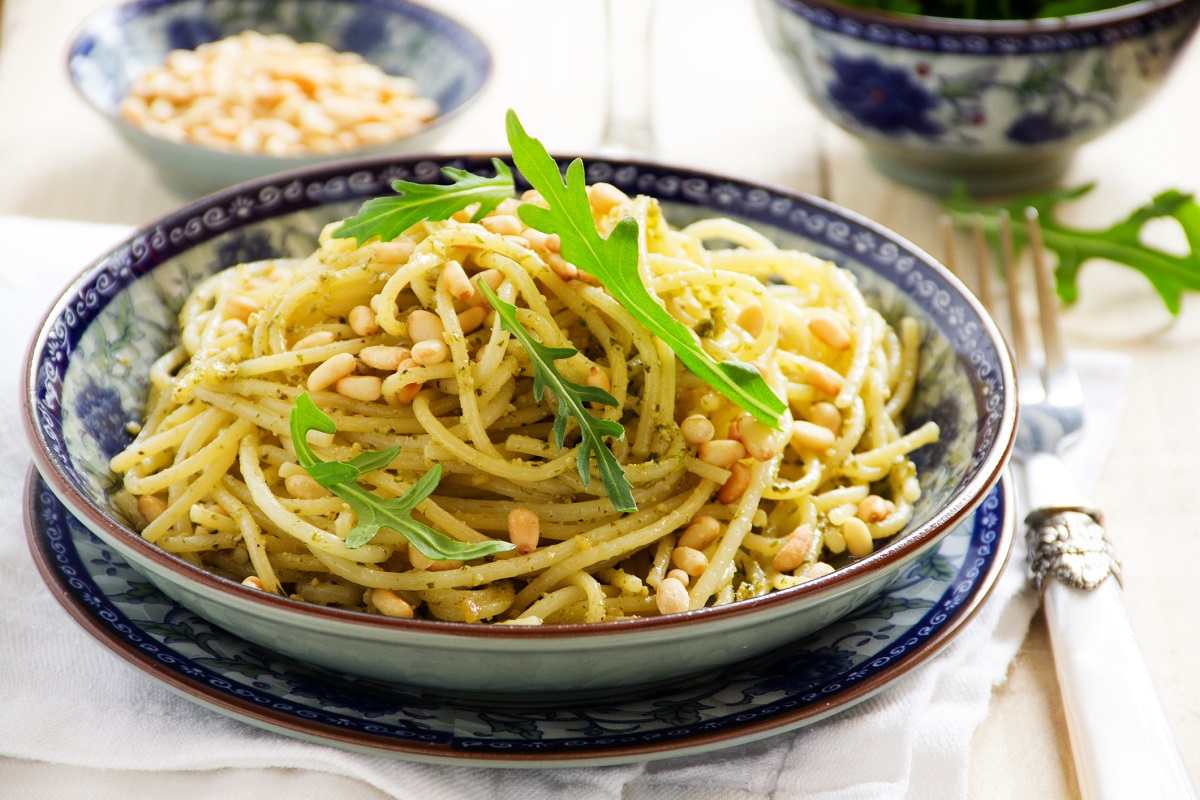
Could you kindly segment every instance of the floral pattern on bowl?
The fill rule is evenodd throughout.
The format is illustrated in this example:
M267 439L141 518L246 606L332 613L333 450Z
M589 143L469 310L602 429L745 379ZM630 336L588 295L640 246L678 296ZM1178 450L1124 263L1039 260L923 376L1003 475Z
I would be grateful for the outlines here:
M1067 167L1072 150L1130 116L1151 97L1200 22L1200 0L1146 1L1110 11L1034 23L949 20L869 11L826 0L758 0L759 17L785 68L827 118L863 140L875 162L900 179L935 189L946 189L949 181L958 176L986 191L989 176L1001 191L1045 183Z

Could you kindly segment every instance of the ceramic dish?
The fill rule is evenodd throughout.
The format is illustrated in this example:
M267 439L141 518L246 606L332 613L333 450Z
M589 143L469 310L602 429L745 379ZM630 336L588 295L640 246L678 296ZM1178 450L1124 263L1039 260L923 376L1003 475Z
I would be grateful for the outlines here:
M176 309L197 279L225 266L272 256L309 253L324 222L346 216L363 198L383 191L395 178L435 180L446 163L480 173L491 167L486 157L449 157L345 163L267 179L211 196L138 231L82 274L48 313L28 355L24 418L38 469L69 510L167 595L234 633L297 659L368 677L459 691L516 692L536 685L542 693L596 691L661 683L752 657L823 627L870 600L937 545L983 498L1000 477L1014 436L1015 406L1011 361L992 321L955 279L923 253L882 228L819 199L663 165L590 161L590 178L661 198L667 218L680 225L702 216L725 215L746 221L782 244L836 260L855 272L869 301L888 317L918 316L924 328L920 372L908 424L937 419L941 440L915 454L924 490L908 530L876 552L824 577L763 597L671 616L582 624L521 627L394 619L297 602L257 591L190 566L141 539L110 505L108 494L115 484L108 460L127 443L126 421L141 418L149 363L172 342Z
M941 192L961 181L974 193L1012 192L1049 184L1066 170L1076 149L1138 111L1161 86L1200 22L1200 0L1144 0L1108 10L1060 18L1033 20L962 20L903 14L851 6L832 0L756 0L764 31L784 67L823 115L863 141L873 162L886 174L919 187Z
M82 98L111 124L121 137L155 167L164 183L181 196L194 197L262 175L350 156L392 152L421 152L432 146L450 121L479 94L491 75L491 57L484 42L465 26L437 12L405 0L173 0L137 0L97 12L83 23L69 46L67 67L70 79ZM244 31L286 34L300 42L319 41L339 52L354 52L386 73L414 78L422 94L438 102L439 116L416 132L395 142L327 155L283 157L227 151L155 137L121 119L116 109L135 79L149 68L162 66L170 49L188 49Z
M520 767L612 764L716 750L798 728L842 711L888 687L930 658L962 631L990 593L1011 549L1014 527L1011 492L1006 480L993 489L980 508L944 539L930 557L907 567L883 594L832 626L750 664L740 664L679 683L666 692L545 705L476 702L322 670L278 655L226 633L167 598L69 514L33 470L26 487L26 525L32 554L57 599L88 632L128 662L192 701L248 723L299 738L376 754L433 762Z

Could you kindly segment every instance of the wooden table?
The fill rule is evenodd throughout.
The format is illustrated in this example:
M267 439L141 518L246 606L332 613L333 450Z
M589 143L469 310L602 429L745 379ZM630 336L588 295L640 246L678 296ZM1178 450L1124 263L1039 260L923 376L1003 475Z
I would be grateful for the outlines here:
M1200 415L1194 411L1200 385L1200 306L1191 296L1179 318L1170 318L1145 280L1127 270L1096 263L1083 272L1080 303L1066 315L1072 346L1125 352L1134 359L1128 409L1096 495L1125 561L1125 587L1130 612L1192 775L1200 780L1200 684L1191 673L1200 656L1200 639L1192 631L1193 574L1200 555L1194 483L1200 475ZM824 196L887 225L918 244L937 253L936 199L887 180L869 167L860 144L818 117L787 82L763 41L749 4L735 0L660 0L655 54L658 133L663 160L775 183ZM69 87L64 68L66 41L97 0L2 0L0 36L0 213L134 225L148 221L180 204ZM551 0L428 0L476 26L494 46L498 71L485 97L456 123L439 148L446 150L503 151L502 110L512 104L553 151L586 153L599 143L604 85L600 6L595 2L567 5ZM1078 795L1045 626L1038 616L975 737L970 770L972 798L1068 798ZM1081 151L1065 183L1097 182L1095 192L1068 208L1063 217L1093 227L1114 221L1164 188L1195 190L1200 182L1200 152L1195 145L1200 114L1193 87L1200 76L1200 50L1191 49L1167 89L1138 118ZM64 767L0 758L0 785L50 790L50 796L123 797L157 795L185 799L237 795L238 771L138 773ZM270 778L279 796L381 797L375 789L340 777L277 770ZM530 19L544 32L537 48L527 46ZM1167 226L1153 230L1165 242L1182 242ZM554 101L527 105L529 88Z

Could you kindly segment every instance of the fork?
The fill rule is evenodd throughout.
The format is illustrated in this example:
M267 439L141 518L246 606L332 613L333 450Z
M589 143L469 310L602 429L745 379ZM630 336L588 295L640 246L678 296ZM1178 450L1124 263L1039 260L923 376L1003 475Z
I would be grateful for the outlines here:
M1026 209L1025 224L1037 298L1041 348L1037 353L1022 308L1011 218L1001 211L998 227L1001 259L1009 296L1010 344L1017 367L1019 421L1013 456L1022 468L1027 530L1026 541L1032 582L1041 594L1081 793L1084 798L1196 798L1143 656L1130 625L1120 586L1120 562L1104 531L1101 513L1087 503L1059 456L1084 429L1084 398L1079 379L1068 359L1036 209ZM987 242L980 214L972 218L971 241L981 301L990 309L995 309ZM942 219L948 267L956 272L954 236L948 217Z

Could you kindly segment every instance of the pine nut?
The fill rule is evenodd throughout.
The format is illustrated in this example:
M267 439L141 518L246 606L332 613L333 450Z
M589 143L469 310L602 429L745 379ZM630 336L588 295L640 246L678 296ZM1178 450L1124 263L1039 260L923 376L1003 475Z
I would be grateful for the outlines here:
M239 333L248 329L247 323L237 318L230 318L222 321L219 326L220 333L226 335Z
M376 319L376 314L369 306L359 305L352 308L348 314L347 321L352 331L359 337L366 337L378 332L379 328Z
M294 475L304 475L308 472L296 462L282 462L278 468L278 473L280 477L285 479Z
M672 552L672 563L692 577L700 576L708 566L708 560L704 553L689 547L676 547Z
M407 321L408 335L414 343L423 341L442 340L444 333L444 327L440 317L429 311L422 309L413 310L408 316Z
M475 290L473 284L466 274L460 262L452 259L444 263L442 269L442 275L447 291L455 298L461 301L465 301L472 297Z
M873 540L865 522L857 517L851 517L843 523L841 530L846 542L846 546L852 556L862 558L872 553L874 548Z
M552 252L547 256L546 263L557 276L563 280L573 280L577 278L579 273L576 267L563 259L558 253Z
M835 395L839 393L844 381L841 375L831 368L818 362L809 362L806 367L806 376L810 385L819 391L829 395Z
M531 248L535 250L545 250L549 235L533 228L523 228L519 235L526 239L530 244Z
M714 517L707 515L702 515L694 519L680 536L677 542L679 547L685 547L701 551L714 541L720 532L720 522Z
M402 264L407 262L415 249L415 242L406 239L387 242L378 242L374 246L372 255L377 262L385 264Z
M474 306L466 309L457 315L459 326L463 334L467 334L471 333L480 327L486 320L488 313L487 307L479 306Z
M523 227L519 219L511 214L498 214L491 216L485 217L479 222L484 228L493 233L504 236L513 235L520 235Z
M742 443L732 439L713 439L698 445L698 456L700 460L713 465L726 468L745 457L746 449Z
M411 359L419 365L426 366L441 363L447 360L449 356L449 346L439 338L415 342L411 350Z
M829 564L822 561L818 561L813 564L806 572L803 577L807 580L811 580L826 576L834 572L834 568Z
M426 557L410 544L408 548L408 554L409 560L413 567L420 570L433 571L443 571L460 568L464 563L459 560L433 560Z
M331 357L316 367L309 376L306 384L309 391L316 392L324 389L344 377L352 373L355 368L355 356L350 353L340 353Z
M666 615L686 612L690 606L690 599L685 585L676 578L666 577L660 583L657 590L655 600L660 614Z
M246 322L251 314L262 309L262 305L252 298L244 295L234 295L228 298L226 306L227 317L234 318Z
M715 434L714 424L705 416L698 414L693 414L685 418L680 424L680 431L686 443L693 445L699 445L712 440Z
M808 320L807 324L810 331L815 337L831 348L839 351L848 349L853 341L842 316L827 310L822 310Z
M780 447L780 441L775 431L760 421L749 416L743 416L736 421L736 425L740 439L749 455L757 461L766 461L772 459L778 454Z
M403 385L396 393L396 397L399 402L406 404L412 403L412 402L423 387L423 383L418 382Z
M413 606L390 590L374 587L371 591L371 602L383 615L396 618L412 619L414 615Z
M309 475L293 475L285 478L284 483L285 489L293 498L307 500L318 499L329 495L328 491Z
M367 366L374 369L390 372L394 372L403 360L411 357L411 351L406 348L383 345L374 345L363 348L358 355L360 360Z
M295 342L291 349L294 351L323 346L333 343L336 337L334 333L330 331L317 331L303 337Z
M504 240L514 245L523 249L532 249L529 241L522 236L518 235L504 235Z
M485 306L487 301L478 286L480 281L485 282L493 292L497 291L499 287L504 281L504 275L500 270L494 269L488 269L478 273L472 278L473 289L471 297L466 301L469 306Z
M265 586L260 578L256 575L252 575L247 577L241 582L244 586L261 591L265 591Z
M739 499L748 487L750 480L750 469L744 462L736 461L730 467L731 476L718 491L717 496L718 501L727 505L732 503Z
M507 524L510 540L515 546L518 553L523 555L533 552L537 547L540 535L540 521L537 515L533 512L523 508L519 508L511 510L507 519Z
M736 323L752 337L757 339L761 335L765 325L765 317L761 302L754 298L739 312Z
M561 253L561 237L556 233L547 236L544 247L551 253Z
M809 419L815 424L828 429L836 435L842 423L842 416L840 411L831 403L822 401L814 404L810 409L809 414Z
M154 495L143 495L138 497L136 504L137 510L147 523L151 522L163 513L167 507L167 503L160 498Z
M601 389L607 392L611 390L611 382L606 372L598 366L592 366L589 370L586 379L587 385L592 387Z
M628 196L618 188L609 183L603 182L598 182L587 187L587 195L594 214L602 216L608 213L612 208L629 200Z
M678 581L686 587L690 582L690 576L681 569L677 568L669 570L666 574L665 578L671 578Z
M802 420L794 420L790 440L793 446L799 450L807 449L819 452L827 450L834 445L836 438L830 429Z
M777 552L772 561L772 567L782 573L789 573L794 571L806 561L812 547L813 535L811 527L806 524L798 527L787 537L781 549Z
M363 402L375 402L382 396L382 380L379 376L365 375L352 375L340 379L335 383L336 391L342 395Z
M895 509L894 503L878 495L870 494L859 503L857 517L867 523L875 523L887 518Z

